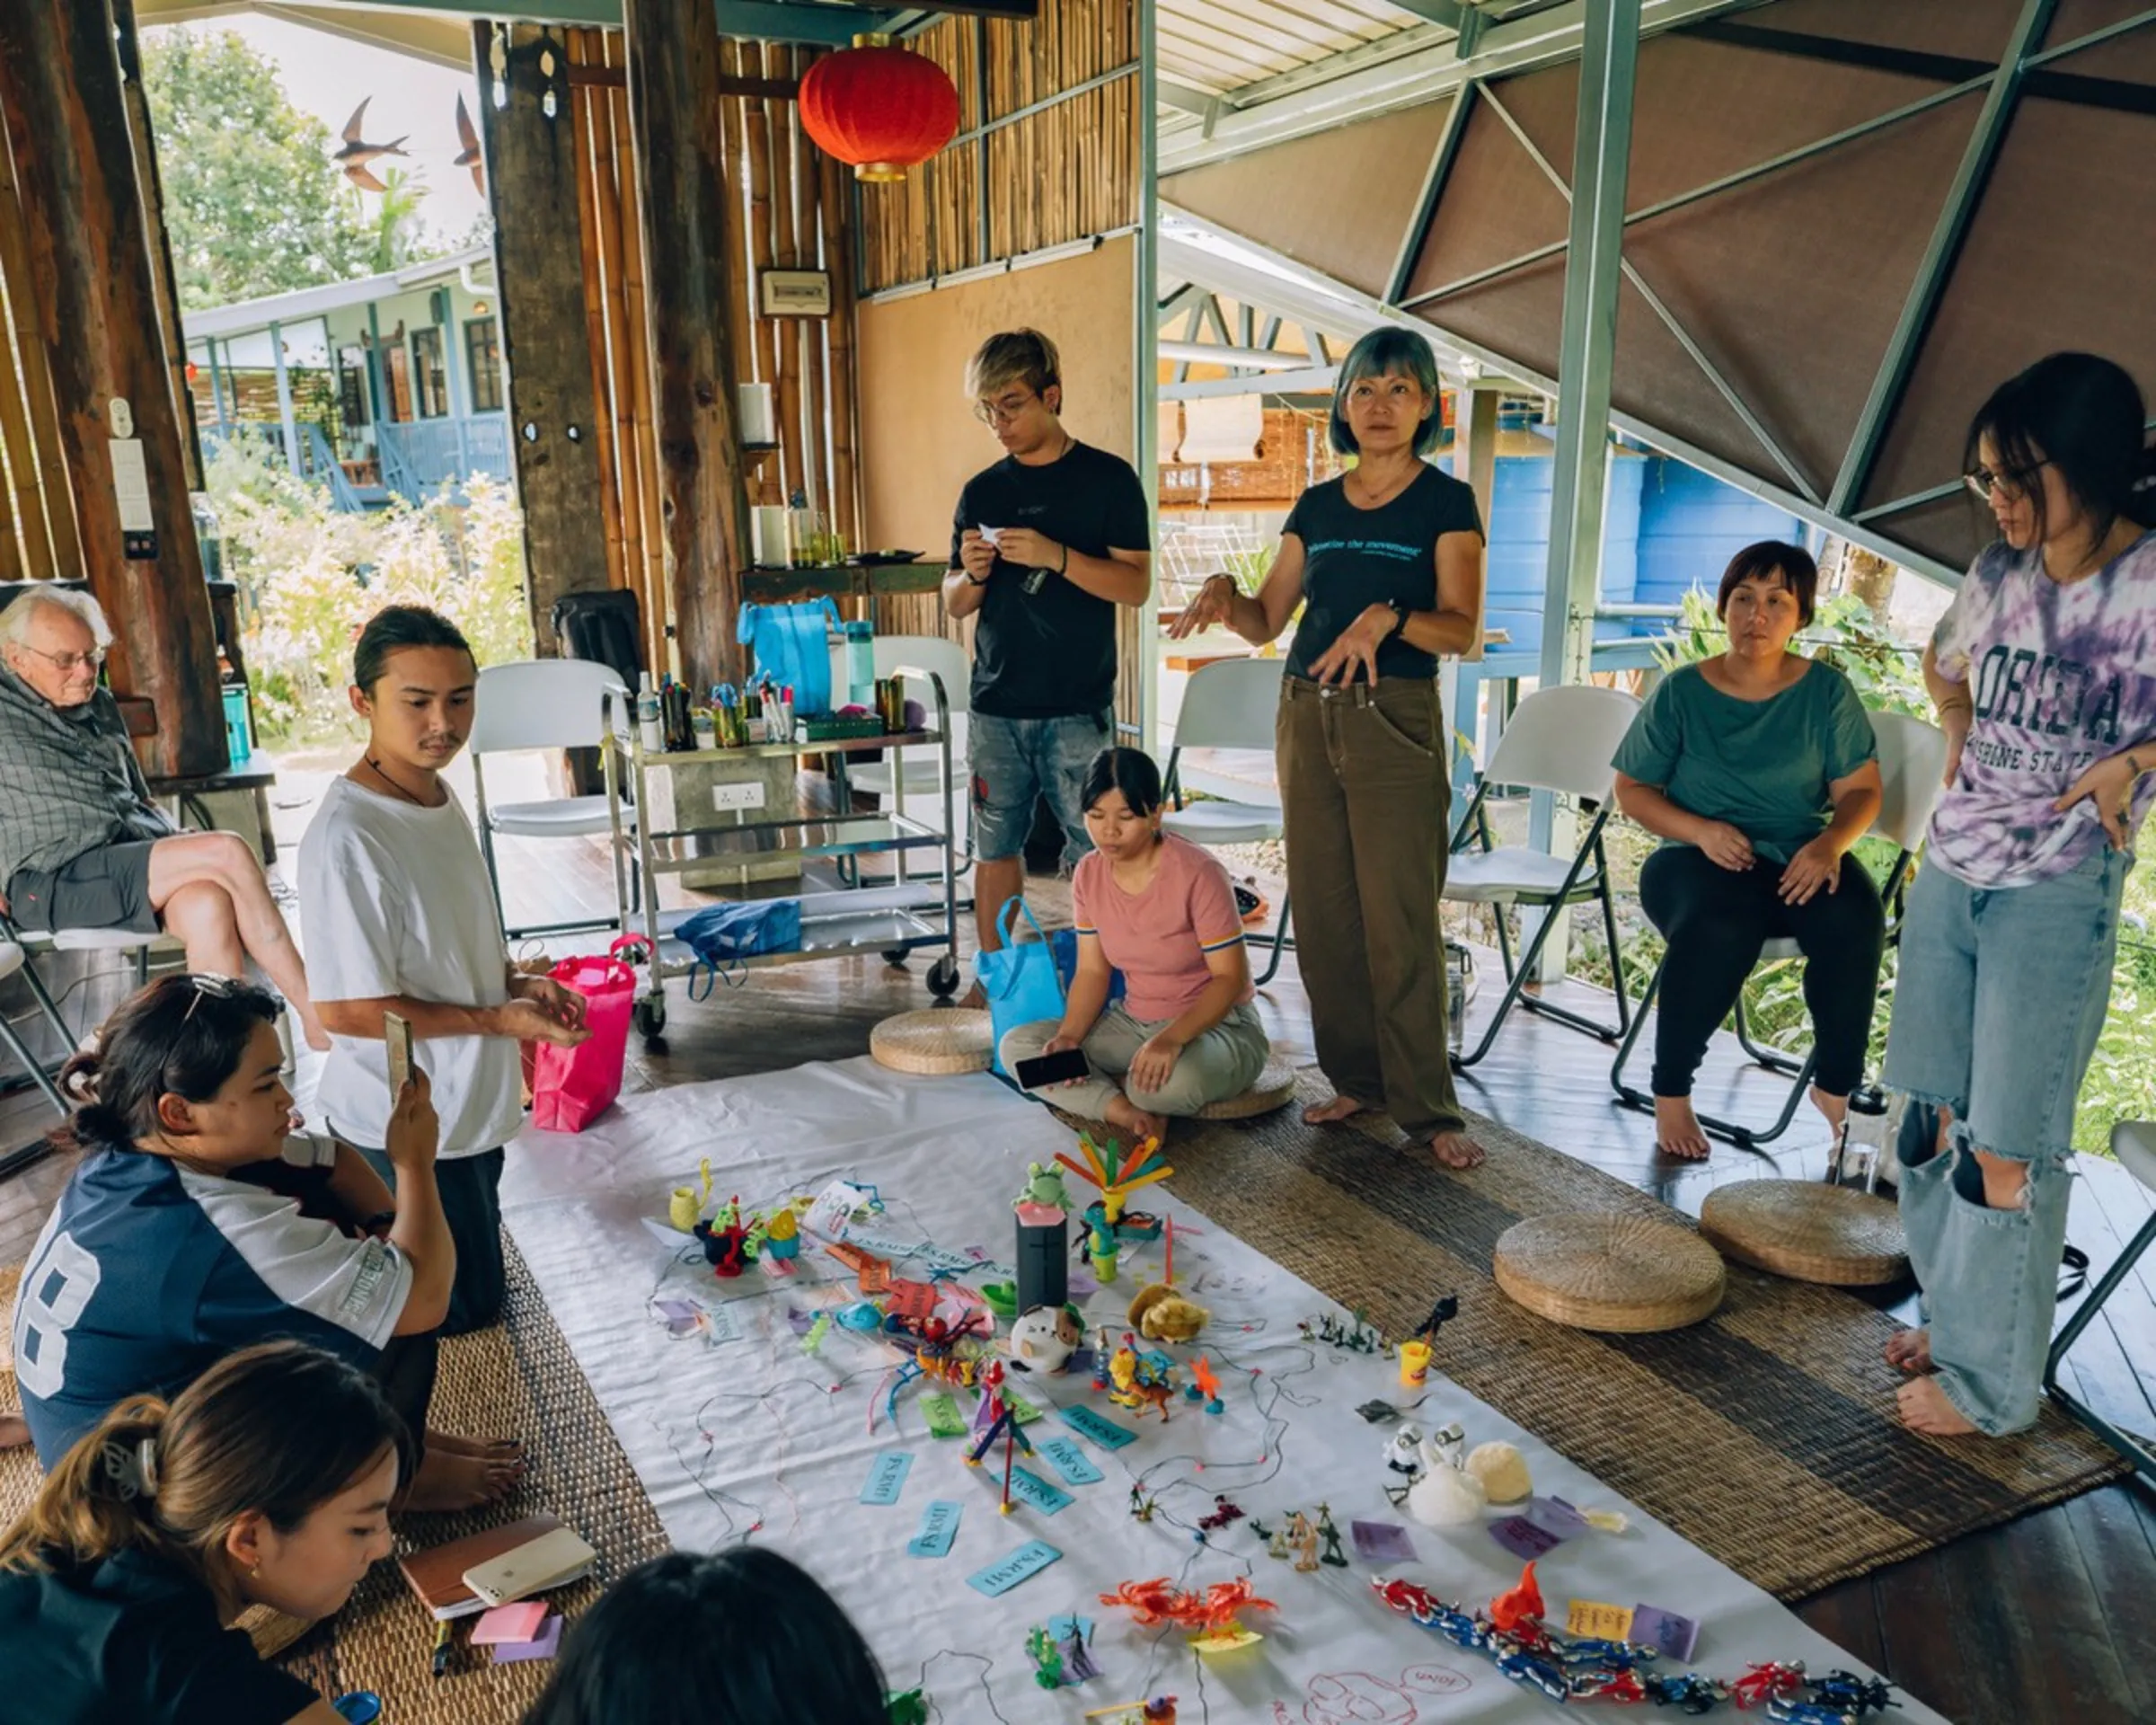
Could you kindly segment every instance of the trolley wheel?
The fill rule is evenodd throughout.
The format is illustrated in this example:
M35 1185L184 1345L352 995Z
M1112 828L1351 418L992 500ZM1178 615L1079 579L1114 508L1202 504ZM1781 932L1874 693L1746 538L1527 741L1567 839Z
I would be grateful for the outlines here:
M648 1042L662 1037L667 1021L665 1003L662 996L645 996L638 998L632 1009L632 1022L635 1029Z
M887 965L896 968L903 968L910 956L910 949L903 948L886 949L880 955Z
M959 983L959 972L955 955L948 952L938 960L926 978L927 986L932 994L939 999L947 999L956 993Z

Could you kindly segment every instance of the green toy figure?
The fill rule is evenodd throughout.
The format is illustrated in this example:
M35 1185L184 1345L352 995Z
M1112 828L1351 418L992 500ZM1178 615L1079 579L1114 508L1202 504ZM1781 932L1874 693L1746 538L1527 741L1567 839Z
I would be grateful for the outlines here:
M1055 1209L1067 1214L1074 1207L1060 1167L1036 1162L1029 1163L1025 1187L1012 1203L1014 1209L1033 1208Z
M1342 1552L1340 1533L1330 1518L1328 1504L1321 1503L1318 1508L1319 1521L1316 1531L1325 1548L1320 1559L1320 1562L1335 1567L1348 1567L1348 1561Z

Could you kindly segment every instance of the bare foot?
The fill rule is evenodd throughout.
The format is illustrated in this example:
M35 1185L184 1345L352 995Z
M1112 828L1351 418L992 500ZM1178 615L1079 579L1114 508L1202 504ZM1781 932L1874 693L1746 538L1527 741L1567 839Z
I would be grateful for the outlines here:
M1303 1115L1304 1123L1312 1125L1337 1123L1365 1110L1368 1105L1352 1097L1336 1094L1330 1101L1306 1108Z
M983 985L976 980L965 995L959 1000L957 1004L961 1010L985 1010L987 1005L987 1000Z
M524 1451L522 1440L516 1438L490 1439L464 1437L429 1429L426 1440L429 1449L438 1448L448 1454L522 1464Z
M1683 1160L1705 1160L1711 1148L1688 1097L1658 1097L1655 1098L1657 1146L1664 1154Z
M1901 1420L1912 1430L1934 1436L1960 1436L1975 1434L1978 1429L1952 1404L1936 1378L1925 1377L1905 1384L1896 1393Z
M497 1499L510 1491L523 1473L521 1460L510 1465L487 1458L450 1453L429 1445L417 1473L395 1508L410 1513L435 1513L467 1510Z
M1905 1372L1913 1373L1928 1372L1932 1365L1930 1339L1927 1329L1913 1328L1902 1331L1887 1341L1884 1355L1888 1363Z
M1812 1104L1825 1119L1838 1142L1848 1112L1848 1099L1846 1095L1837 1096L1829 1094L1816 1084L1810 1087L1808 1093Z
M1462 1171L1478 1166L1485 1161L1486 1152L1462 1130L1436 1133L1430 1141L1430 1147L1438 1163L1448 1169Z
M1164 1138L1168 1123L1165 1116L1140 1109L1125 1095L1118 1093L1108 1101L1105 1111L1108 1121L1133 1134L1140 1141L1148 1138Z
M0 1414L0 1452L24 1446L30 1443L31 1436L25 1420L18 1414Z

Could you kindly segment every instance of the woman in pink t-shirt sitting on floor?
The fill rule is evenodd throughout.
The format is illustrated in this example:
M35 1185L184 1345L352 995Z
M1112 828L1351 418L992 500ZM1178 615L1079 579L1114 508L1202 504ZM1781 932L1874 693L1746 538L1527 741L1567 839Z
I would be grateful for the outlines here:
M1004 1067L1038 1055L1082 1048L1093 1075L1056 1088L1056 1101L1072 1113L1100 1119L1139 1135L1162 1134L1167 1117L1187 1115L1249 1089L1265 1068L1269 1042L1251 1003L1254 992L1232 884L1224 867L1205 849L1160 831L1163 793L1157 765L1141 750L1111 747L1099 754L1087 773L1081 801L1094 850L1077 864L1072 888L1080 955L1062 1019L1016 1027L1001 1042ZM1112 969L1124 972L1127 995L1118 1005L1108 1004Z

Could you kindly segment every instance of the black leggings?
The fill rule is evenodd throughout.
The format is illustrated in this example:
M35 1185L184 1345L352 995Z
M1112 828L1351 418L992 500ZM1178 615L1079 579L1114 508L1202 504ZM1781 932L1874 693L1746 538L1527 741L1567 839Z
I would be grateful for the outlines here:
M1668 943L1662 979L1651 1088L1656 1097L1686 1097L1713 1030L1729 1014L1768 938L1794 937L1805 955L1804 994L1812 1018L1816 1050L1815 1084L1829 1095L1846 1095L1861 1082L1884 948L1884 915L1876 886L1866 869L1851 856L1843 858L1836 892L1818 891L1807 905L1784 904L1777 895L1783 867L1763 859L1743 872L1723 869L1693 845L1669 845L1655 852L1641 868L1639 890L1643 908Z

